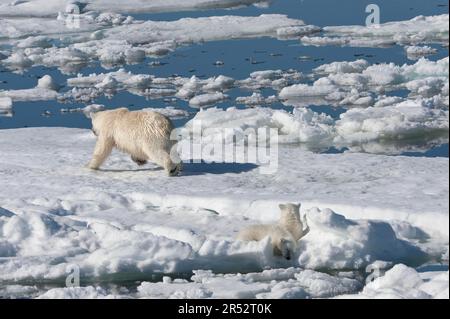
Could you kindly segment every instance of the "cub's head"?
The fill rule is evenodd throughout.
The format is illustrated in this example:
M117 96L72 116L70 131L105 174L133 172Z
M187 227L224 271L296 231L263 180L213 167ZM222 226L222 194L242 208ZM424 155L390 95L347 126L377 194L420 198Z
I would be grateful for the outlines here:
M108 128L108 126L112 124L116 118L120 117L124 112L128 112L128 109L124 108L117 108L119 109L108 110L97 112L92 112L88 115L91 119L92 125L92 129L93 133L97 136L104 130Z
M291 260L295 257L296 249L296 243L291 240L285 238L281 238L278 243L274 246L274 255L280 256L287 260Z
M286 204L280 204L279 206L281 213L281 219L286 220L293 219L300 220L300 214L299 212L300 208L300 204L292 203L288 203Z

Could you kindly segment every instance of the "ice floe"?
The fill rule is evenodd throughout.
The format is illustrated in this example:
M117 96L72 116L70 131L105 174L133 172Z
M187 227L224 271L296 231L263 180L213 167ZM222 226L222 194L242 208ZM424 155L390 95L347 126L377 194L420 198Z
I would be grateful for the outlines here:
M436 43L444 45L448 44L449 34L448 30L449 20L449 15L447 14L432 16L418 16L409 20L403 21L394 21L376 25L366 26L353 25L351 26L331 26L323 27L323 36L306 36L301 38L301 42L305 45L314 45L318 46L331 45L363 47L383 47L395 45L412 45Z
M419 58L434 54L435 54L439 51L437 49L429 47L430 46L406 46L405 49L408 59L415 60L419 59Z
M147 111L152 111L160 113L172 119L186 118L191 114L185 110L170 106L162 108L145 108L140 110Z
M343 140L349 143L365 141L380 140L405 139L409 138L422 137L428 135L440 135L444 136L448 134L449 126L448 118L449 114L446 110L428 108L425 101L418 100L416 101L407 101L381 108L372 107L363 109L357 108L351 109L341 115L339 120L336 123L337 140Z
M382 276L367 284L359 294L343 296L339 298L368 298L391 299L449 299L449 271L419 272L412 268L406 266L402 264L398 264L388 271Z
M256 130L260 128L273 128L278 130L280 144L302 143L318 145L329 145L350 146L355 143L365 143L373 141L385 142L412 138L423 138L427 136L447 136L449 128L448 110L427 108L427 100L417 100L415 101L407 101L384 107L353 108L341 114L339 119L335 120L324 113L318 113L306 108L295 108L292 114L283 110L276 110L258 107L251 109L243 110L232 108L225 110L214 108L199 112L183 129L192 131L195 124L200 125L203 132L207 131L208 135L203 137L202 142L226 141L225 129L244 130L250 128Z
M370 106L377 102L371 95L401 89L411 90L411 95L418 95L424 97L438 96L442 105L448 105L448 57L434 62L424 58L411 65L405 64L401 66L386 63L375 65L370 65L364 60L337 62L321 65L314 70L317 78L312 85L301 83L283 87L279 94L280 98L286 100L288 104L303 106L310 104L330 103L334 105L361 105Z
M58 97L57 86L49 75L45 75L45 76L39 79L36 87L30 89L6 90L0 91L0 98L3 97L10 98L13 102L18 101L39 101L54 100Z
M270 104L277 102L278 102L278 98L274 95L268 97L264 97L262 94L255 92L250 96L244 97L237 97L236 99L236 103L241 104L243 104L250 107L259 106Z
M12 110L12 105L13 103L11 98L9 97L0 97L0 115L3 116L10 114L11 114Z
M218 93L208 93L195 96L189 100L189 104L191 107L202 108L206 106L211 106L227 99L229 97L228 96L220 92L216 92Z
M305 32L315 32L314 27L308 28L302 20L290 19L285 15L271 14L252 17L234 16L218 16L194 18L185 18L174 21L135 21L117 14L88 12L79 15L81 29L75 29L67 27L67 19L61 18L60 20L32 18L29 24L20 23L20 20L8 18L0 21L2 27L0 32L0 36L10 39L10 43L14 49L10 50L9 57L3 63L11 68L27 68L33 65L55 66L72 73L78 71L74 67L78 64L99 61L106 67L120 64L142 62L146 56L165 55L179 45L197 42L268 36L277 37L277 30L284 28L300 26L305 27ZM64 42L58 39L64 34ZM23 41L14 39L29 37ZM72 69L65 65L70 62Z
M356 279L334 277L327 274L296 268L280 269L267 270L260 273L234 274L215 274L209 271L194 271L191 281L177 280L156 283L144 282L138 288L138 296L148 298L159 298L163 297L174 298L227 298L236 299L295 298L293 299L328 297L358 290L361 285Z
M90 104L85 107L81 108L65 108L61 109L61 113L82 113L89 117L90 117L90 113L94 113L105 109L105 107L104 105L96 104Z
M222 8L232 8L244 5L264 5L269 2L266 0L191 0L187 1L179 0L154 0L150 1L140 0L134 0L125 2L121 1L99 0L79 3L63 0L42 0L18 1L2 0L0 3L0 16L17 16L15 17L26 16L42 17L55 16L61 12L76 12L80 13L88 11L107 11L127 13L148 12L150 13L193 10L219 9Z

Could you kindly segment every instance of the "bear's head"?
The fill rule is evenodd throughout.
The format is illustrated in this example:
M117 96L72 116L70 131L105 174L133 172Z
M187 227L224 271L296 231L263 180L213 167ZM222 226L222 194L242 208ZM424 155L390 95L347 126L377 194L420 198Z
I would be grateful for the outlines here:
M300 208L300 204L292 203L288 203L286 204L280 204L279 206L281 213L281 221L300 221L300 211L299 213Z
M290 260L294 258L296 253L296 246L295 242L289 239L283 238L281 238L274 246L274 255L278 256L282 256L285 260Z

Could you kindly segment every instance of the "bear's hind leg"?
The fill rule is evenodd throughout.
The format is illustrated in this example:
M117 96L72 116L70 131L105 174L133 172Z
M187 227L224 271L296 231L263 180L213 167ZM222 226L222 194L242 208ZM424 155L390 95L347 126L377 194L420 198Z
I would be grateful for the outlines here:
M155 163L159 166L165 169L168 175L170 176L174 176L178 175L179 172L181 167L181 163L174 163L171 158L169 154L169 153L164 150L161 150L161 149L156 152L150 149L145 149L145 153L151 161Z

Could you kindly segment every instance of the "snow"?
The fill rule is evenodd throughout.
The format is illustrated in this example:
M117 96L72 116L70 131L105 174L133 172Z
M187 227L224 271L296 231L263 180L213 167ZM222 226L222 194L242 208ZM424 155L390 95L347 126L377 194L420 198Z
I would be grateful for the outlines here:
M0 221L2 239L0 251L9 256L0 266L1 280L55 279L65 275L67 265L77 264L84 277L122 274L189 272L202 266L217 272L258 271L266 267L286 266L286 262L272 256L270 240L257 243L237 242L233 239L242 226L278 219L278 203L301 200L303 213L310 219L311 232L300 243L299 258L291 261L299 266L336 269L349 268L358 269L378 258L394 262L401 261L411 265L423 259L441 256L448 248L448 173L448 159L375 156L364 154L314 154L296 149L280 148L279 167L275 174L262 174L247 164L228 170L226 165L214 173L207 164L186 164L182 176L175 178L164 177L163 172L151 168L137 172L133 163L124 155L115 152L102 171L93 172L83 168L92 151L95 138L88 130L57 128L32 128L0 131L0 161L2 165L1 203L3 208ZM400 239L395 234L397 220L421 229L428 237ZM19 150L27 149L27 156L21 156ZM398 236L409 236L408 232L402 231ZM301 162L302 170L295 169Z
M58 288L54 288L38 296L37 299L110 299L115 297L111 295L109 297L105 290L99 287L87 286L89 287L78 287Z
M371 65L367 60L338 61L317 66L309 75L290 69L258 70L241 80L218 74L209 78L134 74L123 69L97 74L71 76L66 87L47 74L38 79L36 88L0 90L0 116L12 116L14 102L55 100L59 102L82 101L86 106L61 109L62 113L80 112L86 115L105 109L105 105L91 103L102 96L111 97L123 90L152 100L167 97L165 103L183 99L195 112L172 107L140 106L143 111L157 111L173 119L193 117L179 132L181 157L186 161L182 175L170 179L154 164L138 168L127 155L115 151L98 172L85 168L95 145L95 137L88 129L40 128L0 130L0 297L26 297L48 299L107 298L448 298L449 212L448 159L378 155L417 150L407 142L415 139L427 144L448 142L449 114L448 57L435 61L424 57L438 52L437 46L448 46L448 14L416 17L410 20L388 22L376 27L354 26L329 26L321 28L278 13L255 16L224 15L164 21L137 20L126 14L228 8L245 5L266 6L266 0L171 0L91 1L70 5L66 0L41 0L19 1L0 0L0 64L16 73L35 66L58 67L63 74L76 74L85 66L97 61L106 69L141 63L148 57L159 57L191 43L245 38L270 37L282 40L299 40L301 44L376 47L402 45L408 58L414 61L407 64L379 63ZM236 240L237 233L248 225L275 222L279 217L279 203L298 202L311 230L300 242L290 261L274 255L270 236L253 243ZM236 88L250 93L234 98L247 109L213 107L229 98L228 91ZM337 119L304 106L323 104L341 107ZM72 270L78 270L84 287L62 287ZM276 145L257 150L252 143L272 143L274 136L258 135L267 127L278 133ZM137 291L100 285L105 279L113 284L125 281L137 285ZM342 154L316 154L331 147L348 149ZM263 107L278 102L292 108L292 112ZM370 269L383 269L380 276L369 282ZM236 154L223 160L221 150L231 148ZM401 97L389 93L405 90ZM201 154L190 153L200 147Z
M314 269L322 267L333 269L357 269L367 265L376 260L387 260L398 263L408 259L409 264L421 264L425 256L422 251L404 241L398 239L389 223L378 221L365 221L350 220L328 209L322 209L312 208L306 212L311 230L301 243L304 247L300 251L299 264L304 267Z

